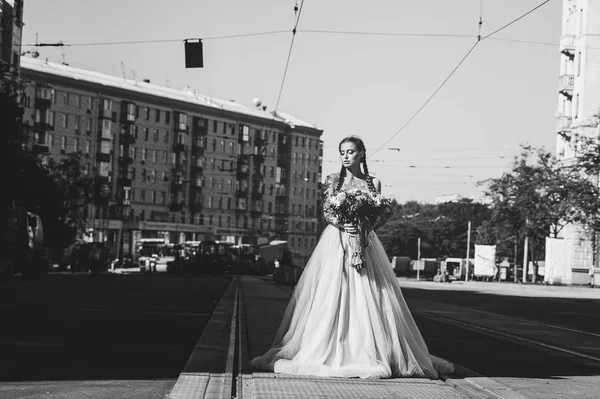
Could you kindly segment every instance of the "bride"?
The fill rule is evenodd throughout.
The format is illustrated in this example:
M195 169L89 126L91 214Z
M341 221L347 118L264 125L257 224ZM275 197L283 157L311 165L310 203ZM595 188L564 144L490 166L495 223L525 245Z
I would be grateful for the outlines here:
M385 251L374 231L368 231L364 253L366 264L362 271L351 266L348 254L352 251L351 239L360 232L358 227L350 224L342 224L331 214L324 212L328 223L295 288L270 350L251 361L251 368L279 373L337 377L382 378L403 377L419 377L438 378L438 371L450 372L452 366L441 359L431 356L407 306ZM337 192L355 188L381 192L381 181L369 175L366 160L366 151L363 141L354 135L340 141L339 150L342 166L340 173L329 175L325 183L325 204Z

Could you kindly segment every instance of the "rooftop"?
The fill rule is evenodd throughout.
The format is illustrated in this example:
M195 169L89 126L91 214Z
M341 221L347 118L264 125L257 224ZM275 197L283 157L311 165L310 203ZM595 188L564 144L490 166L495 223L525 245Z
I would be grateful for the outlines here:
M266 110L256 107L248 107L231 100L224 100L206 96L197 92L188 86L183 90L176 89L136 80L128 79L102 73L28 57L21 57L21 69L28 70L101 85L109 87L161 97L217 109L228 111L260 118L271 121L274 115L273 111ZM316 125L302 120L288 114L277 111L275 115L275 120L292 126L298 126L318 129Z

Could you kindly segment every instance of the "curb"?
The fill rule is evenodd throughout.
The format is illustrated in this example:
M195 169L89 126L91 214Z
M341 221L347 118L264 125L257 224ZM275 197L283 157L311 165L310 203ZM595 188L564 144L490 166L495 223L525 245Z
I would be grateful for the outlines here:
M530 398L491 379L464 367L454 363L454 372L450 374L445 374L440 376L443 381L448 385L452 387L462 394L471 399L528 399Z
M185 366L167 397L171 399L206 398L217 398L225 397L225 386L227 361L230 345L230 334L232 318L236 296L237 280L234 278L226 289L200 337L191 353Z

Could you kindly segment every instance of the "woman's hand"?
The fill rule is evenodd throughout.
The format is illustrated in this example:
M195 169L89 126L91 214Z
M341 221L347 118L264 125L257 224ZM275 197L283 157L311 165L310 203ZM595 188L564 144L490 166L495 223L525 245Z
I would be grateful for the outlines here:
M357 227L353 224L349 223L345 223L343 226L344 229L346 233L351 234L357 234L359 231Z

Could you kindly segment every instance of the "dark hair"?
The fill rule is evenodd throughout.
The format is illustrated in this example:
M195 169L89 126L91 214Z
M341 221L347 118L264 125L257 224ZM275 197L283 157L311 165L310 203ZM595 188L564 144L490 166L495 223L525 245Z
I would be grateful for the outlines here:
M338 146L338 150L341 150L341 144L350 142L354 144L359 151L363 152L363 157L361 163L363 166L363 171L366 176L367 183L370 190L374 192L377 191L373 183L373 179L369 174L366 158L366 148L362 139L356 136L348 136L341 140ZM342 165L339 178L338 183L335 190L336 192L340 190L343 184L346 174L346 168Z

